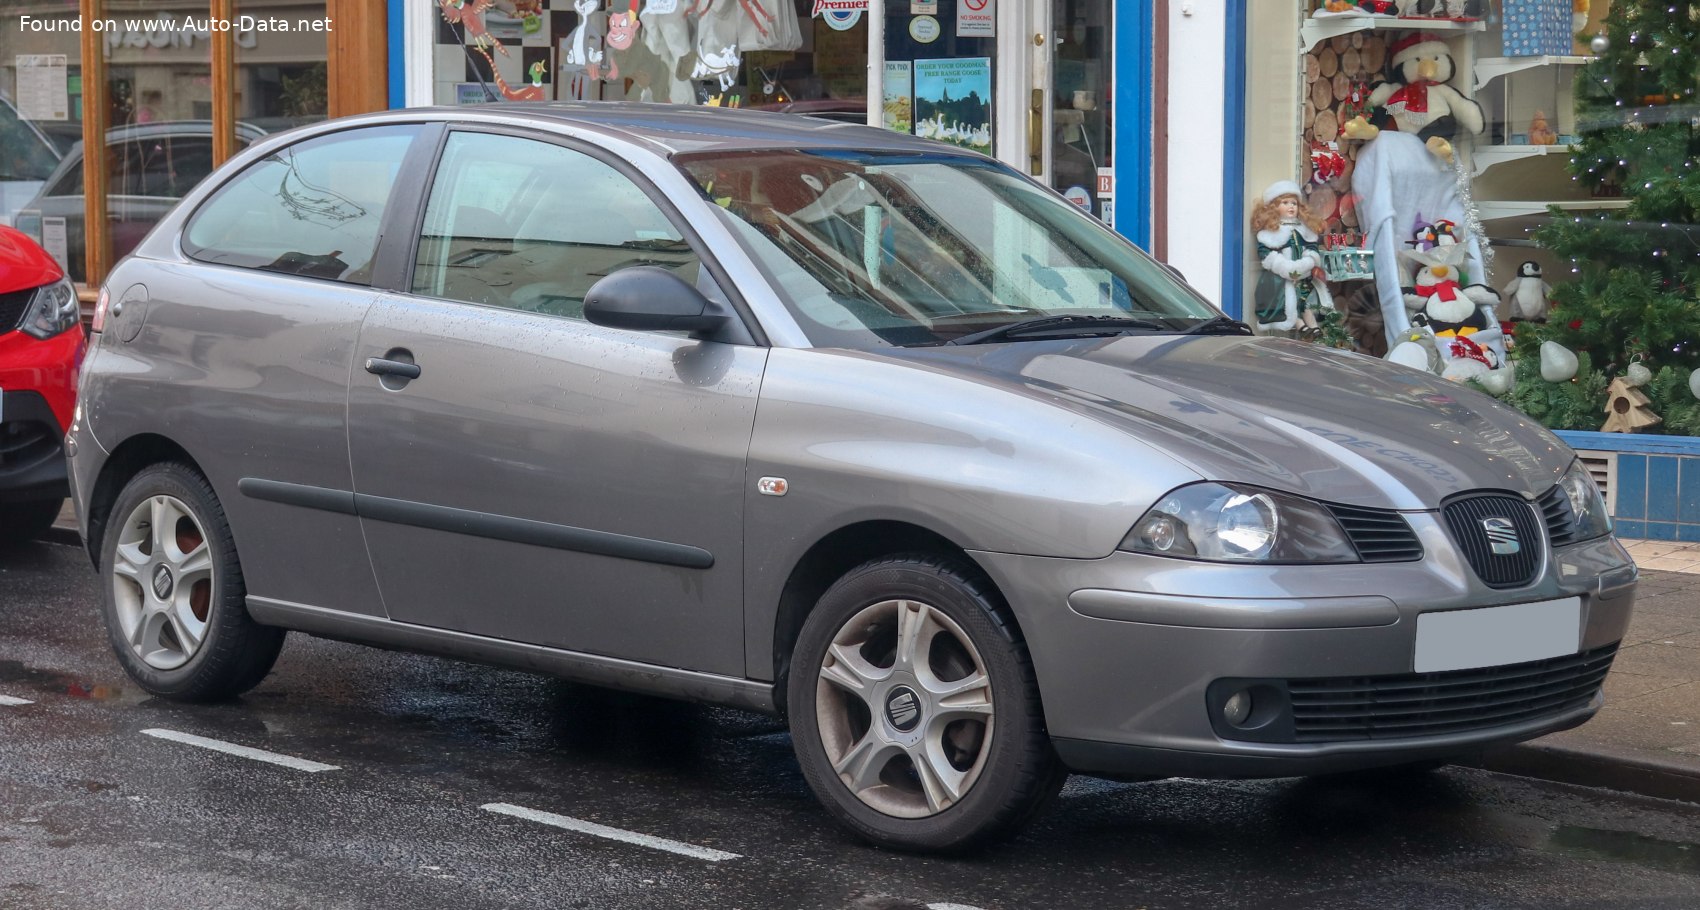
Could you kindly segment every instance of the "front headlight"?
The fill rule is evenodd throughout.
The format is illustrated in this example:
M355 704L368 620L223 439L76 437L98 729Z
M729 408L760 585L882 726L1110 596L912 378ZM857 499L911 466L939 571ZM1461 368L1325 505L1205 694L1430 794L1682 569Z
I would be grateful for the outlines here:
M37 289L19 327L26 333L39 339L46 340L77 326L80 318L78 300L75 290L68 280L62 279L55 283L43 286Z
M1611 532L1612 526L1601 492L1582 462L1578 459L1560 481L1560 486L1570 504L1573 540L1579 542L1605 536Z
M1360 559L1338 521L1321 505L1292 495L1234 484L1202 483L1178 488L1164 497L1142 517L1121 543L1120 550L1214 561L1281 563L1353 563Z

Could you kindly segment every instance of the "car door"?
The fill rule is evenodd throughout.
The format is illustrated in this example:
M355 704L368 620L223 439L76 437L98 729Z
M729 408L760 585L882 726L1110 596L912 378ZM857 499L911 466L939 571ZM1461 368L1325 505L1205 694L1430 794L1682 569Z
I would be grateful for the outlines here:
M457 129L447 136L430 190L406 291L381 300L364 319L358 357L378 374L356 369L349 395L350 447L358 509L386 607L392 620L732 676L743 671L741 532L745 463L766 348L597 327L582 319L583 295L599 277L636 264L667 267L714 297L720 293L677 214L630 166L599 150L522 135Z
M188 219L179 240L188 262L156 261L146 268L147 284L131 284L122 265L114 272L109 319L99 357L128 359L129 367L105 366L105 374L123 374L134 399L92 396L89 407L105 407L102 424L119 440L150 431L183 444L213 484L241 549L243 572L250 603L309 607L382 616L382 605L353 510L346 427L347 388L363 316L382 293L371 280L387 209L407 194L403 163L423 129L416 125L386 125L343 130L281 147L229 177Z

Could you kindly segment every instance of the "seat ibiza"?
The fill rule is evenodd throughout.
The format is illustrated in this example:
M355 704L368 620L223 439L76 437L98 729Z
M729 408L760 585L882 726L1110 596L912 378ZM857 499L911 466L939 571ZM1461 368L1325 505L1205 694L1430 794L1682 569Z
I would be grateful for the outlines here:
M1364 356L1249 334L1120 237L1038 184L988 158L876 129L768 113L642 106L510 105L363 115L259 141L196 188L112 274L101 295L70 456L76 507L102 581L105 620L118 661L147 691L187 701L231 697L259 683L290 630L537 671L600 685L784 715L806 780L832 815L873 843L915 850L963 850L1020 827L1072 772L1116 778L1285 776L1438 761L1580 724L1592 715L1630 612L1637 575L1575 453L1530 420L1476 392Z

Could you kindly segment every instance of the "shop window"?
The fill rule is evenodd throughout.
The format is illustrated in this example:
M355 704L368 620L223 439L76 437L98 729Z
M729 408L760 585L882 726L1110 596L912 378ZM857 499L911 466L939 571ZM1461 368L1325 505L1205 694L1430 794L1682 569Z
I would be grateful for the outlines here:
M1693 99L1700 96L1697 40L1687 14L1651 0L1478 0L1441 4L1343 3L1297 2L1302 50L1296 91L1281 53L1257 48L1249 61L1246 198L1255 212L1257 257L1248 257L1246 310L1266 333L1297 335L1395 360L1498 395L1552 428L1700 434L1700 308L1692 290L1700 285ZM1252 4L1253 32L1293 14L1292 6ZM1298 135L1275 125L1297 113Z
M285 148L250 166L206 201L190 222L183 245L192 257L202 261L362 284L368 283L383 216L399 167L417 130L412 127L380 127L337 133Z
M493 5L414 0L435 5L439 12L432 59L435 99L442 104L513 100L620 100L747 107L815 114L863 123L866 116L867 23L864 16L814 16L814 0L550 0L521 0Z

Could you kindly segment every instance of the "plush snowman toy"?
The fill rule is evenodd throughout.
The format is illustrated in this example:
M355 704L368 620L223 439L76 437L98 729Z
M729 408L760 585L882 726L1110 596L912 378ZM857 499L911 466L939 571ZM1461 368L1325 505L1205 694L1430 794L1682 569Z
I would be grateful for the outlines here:
M1504 288L1504 298L1511 303L1511 318L1516 321L1546 322L1549 310L1549 299L1552 289L1543 279L1541 266L1533 261L1526 261L1520 266L1517 277Z

